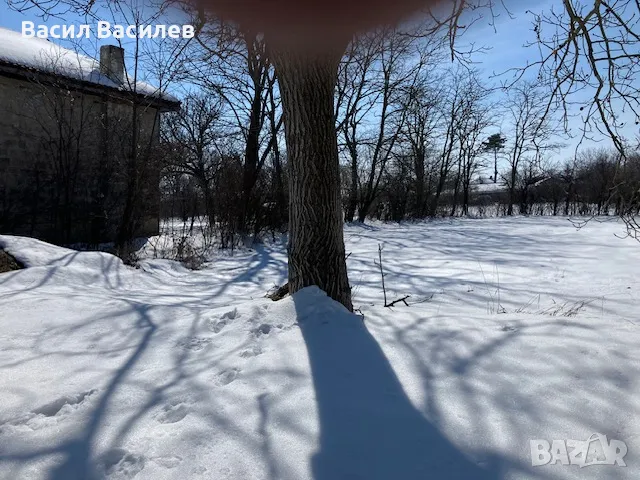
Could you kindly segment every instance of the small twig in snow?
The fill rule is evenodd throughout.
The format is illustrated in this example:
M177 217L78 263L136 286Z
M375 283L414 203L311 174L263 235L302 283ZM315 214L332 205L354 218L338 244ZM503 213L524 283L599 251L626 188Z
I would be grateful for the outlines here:
M396 303L403 302L406 306L410 306L409 305L406 301L406 299L410 298L410 295L406 295L408 296L403 297L392 302L388 304L385 304L385 307L393 307Z

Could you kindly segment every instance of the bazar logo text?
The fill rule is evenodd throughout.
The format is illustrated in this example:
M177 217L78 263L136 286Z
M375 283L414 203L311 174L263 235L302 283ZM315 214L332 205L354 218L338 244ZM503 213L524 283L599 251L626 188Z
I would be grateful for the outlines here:
M568 440L553 440L552 442L542 439L530 440L532 466L555 465L559 462L563 465L577 465L581 468L594 465L610 465L627 466L623 459L627 453L627 445L622 441L612 439L608 442L606 435L597 433L592 435L585 441L566 439Z

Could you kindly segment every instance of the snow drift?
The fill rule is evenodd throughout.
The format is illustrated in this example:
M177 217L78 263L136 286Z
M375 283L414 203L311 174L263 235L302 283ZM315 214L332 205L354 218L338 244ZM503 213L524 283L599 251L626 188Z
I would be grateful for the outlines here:
M0 275L0 478L67 479L375 479L631 479L639 477L640 362L638 321L637 245L612 238L616 224L594 224L593 229L576 232L569 224L546 218L386 226L348 227L345 233L356 303L363 315L350 314L314 286L276 303L262 297L267 289L286 275L286 253L281 246L259 246L253 253L214 260L204 271L192 272L167 261L146 260L140 269L129 268L110 255L93 252L79 253L21 237L0 236L0 245L29 268ZM626 467L602 465L585 468L561 465L531 466L531 439L587 439L596 432L627 443ZM383 308L376 265L377 242L384 243L389 295L411 294L410 307Z

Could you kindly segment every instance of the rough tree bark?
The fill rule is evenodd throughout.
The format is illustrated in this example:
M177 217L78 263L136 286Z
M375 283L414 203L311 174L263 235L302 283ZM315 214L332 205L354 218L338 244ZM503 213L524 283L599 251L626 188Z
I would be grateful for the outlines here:
M290 172L289 223L289 289L292 294L306 286L317 285L331 297L352 311L351 293L346 268L342 212L340 198L340 184L337 141L335 126L334 97L339 62L344 50L336 49L332 52L312 54L278 46L270 48L270 52L278 78L284 115L285 133Z

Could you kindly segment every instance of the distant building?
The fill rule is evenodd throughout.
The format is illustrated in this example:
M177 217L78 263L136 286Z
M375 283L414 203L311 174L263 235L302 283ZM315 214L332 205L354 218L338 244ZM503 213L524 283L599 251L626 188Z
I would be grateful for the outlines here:
M20 33L0 28L0 232L31 236L58 243L93 243L113 241L125 222L137 236L157 235L159 228L159 181L160 175L159 130L161 113L179 109L180 105L176 99L143 82L134 83L125 71L123 50L115 46L102 46L99 61L64 48L44 39L23 37Z
M498 183L493 183L492 181L487 183L473 183L469 186L476 196L499 196L508 192L508 186L502 182Z

